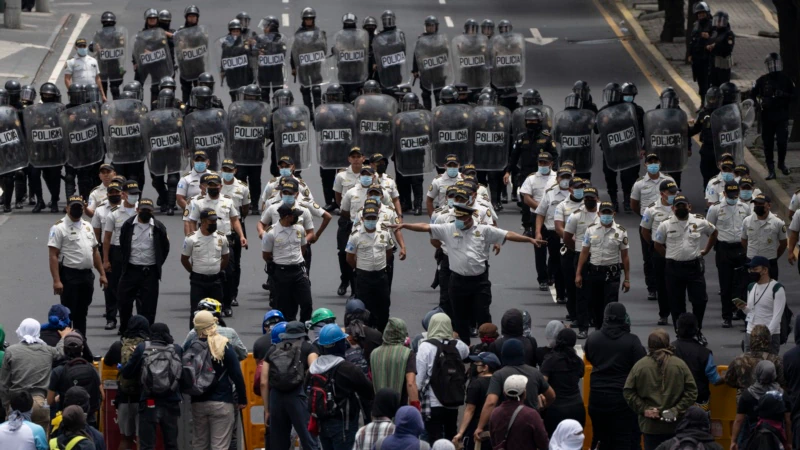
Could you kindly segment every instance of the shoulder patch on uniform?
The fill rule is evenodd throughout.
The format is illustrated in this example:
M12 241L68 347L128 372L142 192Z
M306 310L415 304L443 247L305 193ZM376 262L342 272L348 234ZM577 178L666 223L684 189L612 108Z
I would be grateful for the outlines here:
M57 225L63 222L63 219L61 219L57 221L54 225Z
M216 233L220 235L225 236L224 233L223 233L220 231L216 231Z
M298 184L302 186L306 186L306 183L301 179L294 178L297 180Z
M232 199L233 198L229 195L223 195L224 198Z
M547 136L551 136L551 134L549 130L545 129L544 128L541 132L542 135Z
M656 206L656 203L654 202L652 203L646 207L650 208L648 207L652 207Z
M429 185L429 189L428 190L429 192L433 191L433 185L431 185L433 184Z
M113 207L112 207L110 211L113 212L119 209L121 207L118 205Z
M240 180L238 180L241 184L247 186L247 182Z
M618 228L622 231L626 231L626 229L621 225L617 224Z
M723 181L720 179L717 180L711 183L714 185L719 184Z

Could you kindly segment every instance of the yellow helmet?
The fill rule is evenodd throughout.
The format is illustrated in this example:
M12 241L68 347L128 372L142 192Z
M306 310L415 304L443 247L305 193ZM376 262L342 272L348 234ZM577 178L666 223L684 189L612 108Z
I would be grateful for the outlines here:
M205 298L200 301L197 306L196 311L207 311L211 312L214 316L219 317L221 314L222 308L222 304L218 300L211 298Z

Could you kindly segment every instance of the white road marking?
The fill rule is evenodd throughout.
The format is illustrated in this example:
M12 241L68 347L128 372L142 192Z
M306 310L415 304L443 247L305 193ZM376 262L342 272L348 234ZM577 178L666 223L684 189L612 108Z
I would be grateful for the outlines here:
M287 13L283 13L282 16L282 26L288 27L290 23L289 18L289 14Z
M0 72L0 78L27 78L28 76L23 74L9 73Z
M453 22L450 16L445 16L444 18L447 26L450 28L453 28L454 26ZM440 2L443 2L445 0L440 0Z
M552 297L554 303L557 303L557 295L555 287L555 285L554 284L549 286L549 290Z
M86 6L94 4L90 2L70 2L68 3L59 3L56 5L61 6Z
M48 80L51 84L57 81L59 75L64 68L66 62L70 54L75 42L90 18L90 14L82 13L72 33L66 43L64 49L53 70Z
M289 0L282 0L282 3L289 3Z
M543 38L538 28L530 28L530 31L533 37L531 38L524 38L527 42L542 46L546 45L553 42L559 38Z
M446 0L439 0L439 4L446 4Z

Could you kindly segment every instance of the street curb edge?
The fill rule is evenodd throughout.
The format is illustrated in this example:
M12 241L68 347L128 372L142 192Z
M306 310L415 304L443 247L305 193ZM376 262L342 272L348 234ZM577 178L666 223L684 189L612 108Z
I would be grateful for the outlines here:
M50 57L53 53L53 46L58 38L62 33L72 17L74 13L67 13L62 16L57 26L51 34L45 46L49 48L47 55L43 58L41 63L39 66L33 79L34 82L38 82L37 81L42 69Z

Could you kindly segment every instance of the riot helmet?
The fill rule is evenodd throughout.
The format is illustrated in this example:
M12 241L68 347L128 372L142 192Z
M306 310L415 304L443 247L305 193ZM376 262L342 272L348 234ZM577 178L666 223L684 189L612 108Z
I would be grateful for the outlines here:
M498 25L498 32L501 34L508 33L512 32L513 28L512 23L508 20L501 20Z
M349 13L344 14L342 18L342 22L344 30L345 29L351 29L356 28L357 24L357 17L355 14L351 13L347 12Z
M199 8L195 5L190 5L185 8L184 13L184 17L186 18L190 15L195 15L199 20L200 13Z
M236 19L240 22L243 28L244 29L248 29L251 21L251 17L248 12L242 11L236 15Z
M622 101L622 92L619 83L611 82L606 85L603 91L603 100L608 104L614 104L618 103Z
M627 102L633 102L635 98L638 93L638 90L634 83L626 82L622 85L621 89L623 100Z
M381 18L381 22L384 30L391 29L395 28L396 24L396 17L394 12L390 10L387 10L382 13Z
M478 106L491 106L496 105L496 101L490 94L486 93L481 93L478 98L477 103Z
M326 103L344 103L344 90L342 86L338 83L334 83L329 85L326 91L325 95L325 99Z
M173 108L175 96L174 90L170 88L162 88L159 92L157 102L157 109L162 109Z
M412 111L418 109L419 101L418 96L413 93L408 93L403 96L400 102L400 108L401 112Z
M153 18L158 19L158 11L154 8L148 8L144 13L144 18L145 20Z
M714 14L712 21L712 26L716 28L729 28L729 15L723 11L719 11Z
M142 100L142 87L140 82L136 81L132 81L127 83L123 86L123 92L132 92L135 99Z
M705 97L705 108L709 110L713 110L717 108L721 105L721 93L719 88L712 86L707 91Z
M86 88L84 84L73 83L68 89L68 94L69 102L74 105L80 105L86 103Z
M97 84L93 83L90 83L85 86L86 94L86 102L95 102L99 103L102 102L102 96L99 88Z
M25 104L33 104L36 98L36 90L33 85L23 85L21 91L20 96L20 100Z
M283 89L276 91L273 97L273 105L279 108L281 107L290 106L293 104L293 96L292 92L288 89Z
M537 90L533 89L529 89L523 93L522 98L522 106L536 106L543 105L543 101L540 94Z
M663 109L675 109L679 107L679 98L677 94L673 88L669 87L664 89L660 95L660 107Z
M21 89L21 84L16 80L9 80L5 83L4 87L8 94L10 103L15 104L19 101Z
M159 89L163 89L168 88L173 90L173 92L176 88L176 83L173 77L169 76L165 76L160 79L159 84Z
M528 131L534 133L539 132L542 128L544 120L544 116L539 108L534 107L526 110L524 114L525 126Z
M120 93L120 99L129 99L138 100L136 93L131 91L124 91Z
M432 15L425 18L424 23L424 29L425 33L434 34L438 32L439 24L438 18Z
M281 23L278 20L275 16L267 16L261 19L259 24L259 28L265 30L265 33L272 32L277 32Z
M210 72L203 72L198 76L197 83L198 86L205 86L209 88L213 92L215 84L215 80L213 76Z
M583 109L583 100L577 93L572 93L565 97L565 109Z
M479 28L478 22L471 18L464 22L464 34L471 35L473 35L478 34Z
M172 15L170 11L166 9L159 11L158 16L158 22L162 24L168 25L171 23L172 19Z
M241 32L243 28L242 24L238 19L234 19L230 21L229 20L228 27L229 32L233 30L238 30Z
M212 92L207 86L197 86L192 88L190 100L191 105L199 110L206 110L211 108Z
M40 91L40 96L43 103L47 103L60 102L60 92L57 86L53 83L48 82L41 85Z
M105 11L101 16L101 23L105 26L113 26L115 25L117 20L116 17L114 13L110 11Z
M451 104L455 102L457 94L456 89L451 85L446 85L440 92L440 104Z
M381 92L380 86L378 82L374 80L367 80L364 84L362 88L362 95L373 94L380 94Z
M367 16L364 20L362 26L362 28L368 31L371 35L374 34L374 33L377 28L377 19L371 16Z
M590 93L591 91L588 82L581 80L579 80L574 83L572 90L576 95L577 93L584 102L590 100Z
M769 73L772 73L782 71L782 61L780 55L775 52L771 52L765 59L765 64L767 69Z
M702 2L699 2L694 5L693 12L696 16L700 13L705 13L707 16L711 14L711 12L710 8L706 2L704 1L700 1Z
M722 99L722 105L734 104L735 103L740 103L741 97L740 99L741 94L738 88L735 84L730 82L725 82L727 83L722 83L719 87Z
M261 90L259 86L255 84L250 84L243 87L242 92L243 100L261 100Z
M9 106L10 104L9 95L7 90L2 88L0 88L0 106Z
M480 29L481 33L488 38L493 36L495 30L495 26L494 22L490 19L486 19L481 22Z
M313 8L308 7L304 9L303 10L301 14L301 24L304 28L305 26L305 21L307 20L311 20L312 24L311 26L315 26L316 12Z

